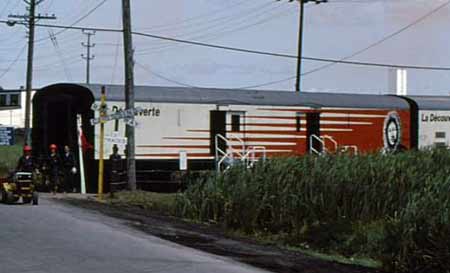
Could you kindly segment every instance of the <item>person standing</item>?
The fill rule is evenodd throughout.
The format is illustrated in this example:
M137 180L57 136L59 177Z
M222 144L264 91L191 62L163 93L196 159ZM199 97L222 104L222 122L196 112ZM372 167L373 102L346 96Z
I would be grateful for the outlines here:
M123 169L122 158L121 156L118 152L118 147L115 143L113 146L113 152L109 157L111 169L110 167L110 191L112 195L118 188L118 184L121 182L121 176Z
M64 147L64 152L62 158L64 177L64 182L65 192L77 192L79 188L75 184L75 176L77 172L75 156L71 151L70 147L66 144Z
M60 180L60 174L62 170L62 162L60 157L57 152L57 147L55 144L51 144L49 148L50 148L50 154L48 158L48 163L47 163L49 171L50 181L50 190L54 195L59 190L61 181Z
M30 146L26 145L23 149L23 154L20 158L18 162L18 164L16 168L16 172L27 172L31 173L36 170L37 170L37 165L31 153L32 153L32 149Z

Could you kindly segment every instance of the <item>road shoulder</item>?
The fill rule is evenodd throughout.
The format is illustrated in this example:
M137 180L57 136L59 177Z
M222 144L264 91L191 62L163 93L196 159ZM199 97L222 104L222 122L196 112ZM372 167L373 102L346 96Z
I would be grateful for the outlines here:
M375 273L380 271L372 269L353 265L349 265L326 261L305 255L299 252L282 249L272 245L264 245L249 239L236 236L231 236L216 226L205 225L186 222L176 218L161 215L136 207L122 207L97 202L92 200L68 197L53 199L56 201L65 204L99 212L105 215L123 220L128 225L143 232L178 244L214 254L231 258L237 261L275 272L286 273L296 272L315 273Z

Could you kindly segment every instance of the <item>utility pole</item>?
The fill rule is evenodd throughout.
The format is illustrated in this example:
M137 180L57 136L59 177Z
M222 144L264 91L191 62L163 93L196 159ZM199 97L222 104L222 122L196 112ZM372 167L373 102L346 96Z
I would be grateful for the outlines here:
M297 69L297 74L295 88L295 90L298 94L301 90L301 77L302 71L301 67L302 63L302 58L303 36L304 14L305 3L311 2L315 2L315 4L318 4L328 2L328 0L299 0L300 7L299 10L299 29L298 40ZM291 3L292 0L290 0Z
M126 109L134 109L134 68L133 47L132 38L131 13L130 0L122 0L123 38L125 62L125 97ZM129 189L133 191L136 190L136 174L135 151L135 131L134 127L127 124L126 128L127 146L127 169Z
M301 72L302 56L303 36L303 27L304 19L303 21L304 15L304 4L305 4L303 0L300 0L299 17L299 29L298 40L297 69L297 73L295 89L296 92L299 93L301 89Z
M85 60L86 60L86 83L89 84L90 82L90 63L95 57L95 55L91 55L91 48L95 47L95 43L91 43L91 36L94 36L96 32L94 31L92 31L82 30L83 34L87 36L87 43L82 42L81 45L86 48L86 55L82 54L81 53L81 57Z
M32 90L33 70L34 45L35 37L35 24L37 20L53 20L57 18L53 15L51 16L38 14L36 17L36 7L45 0L23 0L27 5L28 14L24 15L9 15L9 19L10 18L20 19L27 22L28 28L28 52L27 63L26 86L25 125L25 144L31 145L31 128L30 124L31 116L31 94Z

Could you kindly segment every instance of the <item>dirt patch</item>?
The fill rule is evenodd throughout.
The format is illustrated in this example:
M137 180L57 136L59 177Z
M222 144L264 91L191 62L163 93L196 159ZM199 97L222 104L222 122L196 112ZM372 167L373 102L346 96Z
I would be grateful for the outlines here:
M65 199L54 199L57 201L83 208L97 211L109 216L126 220L129 225L144 232L182 245L218 255L229 257L237 261L275 272L284 273L377 273L381 271L353 265L347 265L333 262L329 262L308 256L298 252L282 249L272 245L265 245L246 238L232 237L228 235L220 227L189 223L172 217L158 215L140 208L132 207L118 207L87 200Z

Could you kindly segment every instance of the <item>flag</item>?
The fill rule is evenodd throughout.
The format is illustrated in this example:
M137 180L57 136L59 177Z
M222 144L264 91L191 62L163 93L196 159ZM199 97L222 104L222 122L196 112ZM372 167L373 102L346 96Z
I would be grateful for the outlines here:
M79 131L81 140L82 149L84 153L85 153L90 150L93 150L94 146L88 142L87 138L86 137L80 127Z

